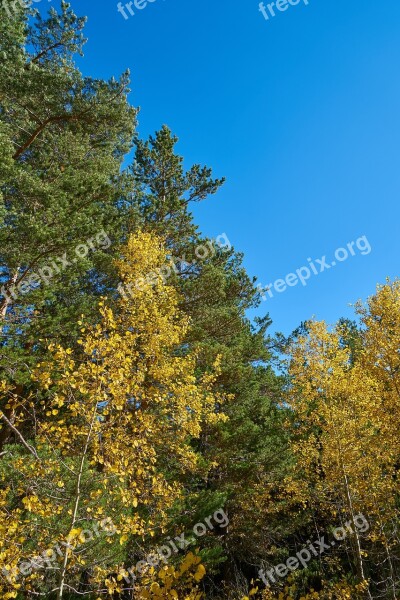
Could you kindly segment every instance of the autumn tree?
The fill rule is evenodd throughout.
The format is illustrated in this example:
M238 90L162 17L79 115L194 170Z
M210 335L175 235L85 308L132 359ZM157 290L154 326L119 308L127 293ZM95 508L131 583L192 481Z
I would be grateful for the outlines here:
M349 331L343 321L331 330L322 322L313 322L308 325L308 335L300 337L292 347L290 368L291 384L287 399L291 410L292 448L297 460L298 476L303 482L303 499L306 506L312 507L333 527L347 521L353 522L357 514L362 513L370 522L369 533L360 535L355 526L348 545L344 544L341 554L346 561L345 548L352 558L351 565L359 583L369 581L368 598L381 591L394 600L397 596L399 583L398 562L398 479L397 475L399 460L398 427L399 402L398 385L400 326L400 285L398 281L380 287L366 307L358 304L358 312L361 316L361 327L357 336L357 352L349 342Z
M130 539L162 529L167 520L169 507L182 495L183 489L179 483L179 473L197 470L198 456L190 441L198 438L205 423L215 423L224 417L220 409L223 397L212 392L212 384L218 372L196 375L196 355L181 350L190 319L178 309L179 294L157 274L151 282L145 281L133 297L121 298L114 312L106 299L99 304L100 322L93 327L81 321L80 356L73 356L71 349L50 343L51 359L38 364L32 376L43 393L43 417L37 422L34 439L26 440L20 435L21 448L7 447L8 456L1 461L3 530L0 567L9 571L11 583L3 584L3 593L11 594L13 589L41 592L56 591L58 600L69 591L86 592L93 589L100 596L109 592L114 585L108 575L125 567L124 547ZM130 238L117 265L121 279L127 286L149 272L160 273L165 261L166 251L159 239L150 234L139 234ZM21 560L52 548L56 541L70 544L55 560L54 569L33 570L22 578L20 570ZM22 400L3 383L3 401L12 406L16 417L13 426L19 435L19 425L35 407L34 398ZM116 535L93 544L85 542L84 532L106 517L114 526ZM107 552L107 544L113 544L111 558Z

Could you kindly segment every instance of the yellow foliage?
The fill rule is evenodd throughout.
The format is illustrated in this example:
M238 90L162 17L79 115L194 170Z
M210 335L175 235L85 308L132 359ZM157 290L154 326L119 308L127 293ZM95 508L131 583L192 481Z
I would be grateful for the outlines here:
M56 543L66 539L71 546L58 583L77 573L78 562L85 560L84 535L76 523L99 521L105 516L111 519L117 535L114 543L122 546L133 536L151 535L166 520L166 511L182 491L178 483L167 480L164 474L166 463L178 473L197 469L197 455L189 441L198 436L204 423L218 421L215 409L224 399L211 392L219 368L202 378L196 377L196 356L181 351L190 321L178 308L180 299L176 290L158 278L151 284L144 283L132 297L121 298L113 310L105 297L99 306L100 319L96 326L88 326L82 316L81 351L79 355L56 344L49 344L52 359L41 363L34 375L34 380L45 392L42 416L37 423L36 445L39 461L31 455L17 458L13 466L21 476L16 492L23 499L18 507L8 505L7 490L0 491L0 508L3 516L0 534L0 570L5 564L15 567L22 558L28 558L21 544L15 541L16 535L34 539L39 553ZM165 262L166 251L159 239L149 234L138 234L130 237L121 259L116 266L126 285L151 271L158 272ZM26 589L35 589L35 578L43 576L43 572L25 579ZM110 593L118 589L118 583L108 576L105 581ZM112 563L95 577L96 582L115 568ZM191 580L195 583L203 577L203 567L198 567ZM1 582L0 590L13 594L13 584ZM68 524L56 540L57 522ZM158 598L157 586L148 592ZM156 519L144 518L144 514L157 515ZM39 517L42 521L39 529L35 523ZM3 384L2 394L10 393Z
M366 308L359 304L357 309L362 318L363 329L358 333L353 345L344 342L348 334L342 324L330 331L324 322L311 322L307 336L302 337L292 346L290 371L292 386L288 394L287 402L292 411L291 427L295 424L296 437L291 445L298 465L298 481L302 487L301 497L323 509L331 516L333 525L341 525L347 518L351 522L358 513L363 513L370 525L370 530L361 537L355 526L351 547L360 583L364 581L364 562L367 555L363 548L363 540L380 541L387 560L390 555L390 546L386 533L399 516L397 500L399 485L396 474L400 445L399 431L400 399L400 281L380 287ZM344 591L341 596L331 597L350 598Z

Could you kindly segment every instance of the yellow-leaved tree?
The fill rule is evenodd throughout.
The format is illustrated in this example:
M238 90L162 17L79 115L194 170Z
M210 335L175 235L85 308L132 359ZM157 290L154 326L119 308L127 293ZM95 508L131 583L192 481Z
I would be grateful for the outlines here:
M372 597L370 590L396 600L400 574L394 558L399 548L398 521L400 512L398 506L400 455L399 423L400 415L400 282L396 281L380 287L365 307L359 304L356 311L361 315L361 327L353 337L341 322L331 331L324 322L312 322L308 324L308 334L300 337L292 346L290 367L291 385L286 401L291 410L292 449L297 460L297 480L303 482L303 500L334 527L349 523L352 530L340 544L351 555L354 566L354 581L363 586L359 597ZM361 513L368 519L369 531L360 532L354 520Z
M67 593L92 591L99 597L112 595L120 591L127 541L163 526L169 508L182 492L178 474L196 469L197 455L190 442L200 434L203 424L225 418L215 410L223 400L210 390L219 370L201 377L196 377L196 357L188 352L183 342L189 325L188 319L178 308L179 296L175 289L163 281L161 269L166 262L166 251L160 239L150 234L140 233L130 237L117 268L124 285L134 284L135 294L121 297L111 306L105 297L99 308L100 316L97 326L89 328L82 317L80 352L50 344L52 360L38 366L32 376L38 387L37 395L23 402L3 385L3 396L13 408L16 418L12 425L21 444L10 449L10 460L2 461L0 476L2 480L0 548L1 593L4 598L15 598L18 590L39 593L53 582L53 590L59 600ZM38 401L42 407L33 440L24 440L23 424L27 414L34 415ZM131 584L133 597L149 597L148 584L141 592L140 583ZM166 598L178 597L175 588L164 585ZM192 582L199 581L202 571L198 566ZM147 576L158 577L153 567ZM160 587L154 580L152 590Z

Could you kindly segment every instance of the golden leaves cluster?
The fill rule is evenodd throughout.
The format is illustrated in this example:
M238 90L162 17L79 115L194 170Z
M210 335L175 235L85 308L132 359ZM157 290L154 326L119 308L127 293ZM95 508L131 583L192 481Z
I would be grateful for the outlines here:
M205 423L213 423L224 417L215 411L224 399L212 391L219 367L202 377L197 375L196 356L188 351L185 340L190 323L188 317L179 310L180 295L172 285L166 285L161 277L134 290L136 294L111 302L105 297L99 304L99 318L96 325L90 327L83 316L80 322L81 332L77 350L50 343L50 359L38 365L32 378L44 398L35 428L34 444L40 460L23 453L14 459L13 468L16 473L14 495L21 497L18 506L10 507L6 488L0 494L0 508L6 516L7 536L0 535L0 568L10 562L14 565L30 551L22 544L20 553L15 552L15 535L34 540L36 554L51 546L51 541L73 540L78 521L82 530L108 516L116 526L116 536L106 538L102 544L115 544L121 553L128 540L135 536L150 535L163 525L167 510L182 491L178 474L196 469L197 455L190 442L199 435ZM124 284L134 283L141 276L151 271L158 273L165 262L167 253L161 241L151 234L140 233L131 236L115 266ZM76 552L72 548L68 561L68 570L73 582L81 564L95 564L108 553L95 543ZM40 573L25 579L34 590Z

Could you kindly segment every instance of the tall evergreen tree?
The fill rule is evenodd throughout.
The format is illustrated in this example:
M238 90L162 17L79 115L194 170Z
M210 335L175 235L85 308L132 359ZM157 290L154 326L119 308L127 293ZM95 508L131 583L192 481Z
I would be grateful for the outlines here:
M120 172L122 159L131 146L137 113L127 102L128 74L108 82L83 76L75 64L75 56L82 54L84 19L76 16L68 3L63 1L59 15L53 7L47 18L15 4L15 13L9 17L4 4L1 9L0 30L0 178L0 315L1 343L0 366L8 379L16 384L16 393L23 394L23 388L30 380L29 367L41 351L41 338L65 339L71 344L78 334L77 320L81 313L93 313L93 297L103 291L111 263L110 244L117 245L121 239L126 215L119 198L124 195L128 177ZM0 442L4 442L10 432L5 427L0 433Z
M252 325L247 317L247 310L258 306L260 300L255 279L249 277L242 265L242 255L230 247L228 233L223 239L223 247L215 246L206 254L204 248L211 248L208 241L198 231L190 211L191 202L199 201L216 192L224 180L213 178L209 168L196 165L185 173L182 158L175 153L176 138L165 126L146 142L138 142L133 171L136 181L142 185L138 209L145 228L164 234L172 255L185 258L185 266L175 274L171 274L183 295L183 309L190 315L193 325L185 342L198 352L199 370L208 370L217 357L221 355L221 374L214 386L233 398L224 408L230 420L216 427L204 426L200 446L207 465L202 482L195 478L189 484L190 492L184 512L185 518L175 516L174 521L179 528L203 517L219 503L224 502L229 509L231 524L227 536L214 535L203 543L214 568L229 554L229 562L246 572L260 554L257 536L248 535L249 522L259 522L259 515L251 514L255 507L250 503L246 509L244 485L250 490L266 478L272 488L285 477L285 437L281 426L282 412L276 409L281 396L282 380L273 371L267 330L270 324L268 316ZM232 579L232 570L224 569L219 578ZM245 521L241 517L245 509L247 513Z

